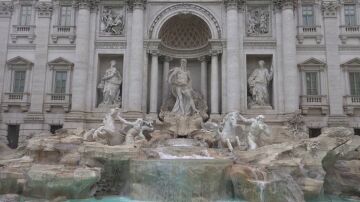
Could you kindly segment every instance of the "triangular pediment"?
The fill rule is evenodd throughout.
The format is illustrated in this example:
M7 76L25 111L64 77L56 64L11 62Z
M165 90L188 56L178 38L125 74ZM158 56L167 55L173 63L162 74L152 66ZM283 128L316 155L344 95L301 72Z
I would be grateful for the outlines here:
M32 62L22 57L18 56L16 57L11 59L7 61L7 64L10 65L26 65L26 66L34 64Z
M314 58L311 58L307 60L302 63L298 64L301 66L327 66L325 65L327 64L322 61L318 59Z
M52 65L67 66L73 66L73 63L61 57L59 57L55 59L49 62L48 61L48 65Z
M347 62L342 64L341 66L345 67L343 66L345 66L360 67L360 58L356 58L352 59Z

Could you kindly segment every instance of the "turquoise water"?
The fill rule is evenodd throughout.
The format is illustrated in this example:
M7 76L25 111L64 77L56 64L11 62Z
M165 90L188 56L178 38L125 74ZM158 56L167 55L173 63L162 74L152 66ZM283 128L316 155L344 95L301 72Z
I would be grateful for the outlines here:
M66 202L146 202L144 201L131 200L131 199L125 197L111 196L109 197L105 197L101 199L96 199L94 198L90 199L74 200L69 200ZM325 196L321 199L311 200L307 202L360 202L360 200L343 199L338 197ZM247 202L243 200L230 200L232 201L226 200L220 200L216 202Z

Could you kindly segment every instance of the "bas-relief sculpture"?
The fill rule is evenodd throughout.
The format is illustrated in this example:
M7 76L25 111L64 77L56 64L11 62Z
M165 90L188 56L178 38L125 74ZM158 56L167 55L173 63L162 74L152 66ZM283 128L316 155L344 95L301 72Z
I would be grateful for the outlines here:
M254 70L250 75L248 79L248 83L249 89L251 96L249 102L249 104L250 108L265 107L270 107L269 85L273 77L273 67L271 67L270 72L265 66L265 62L262 60L258 61L259 67Z
M270 15L268 7L248 7L247 18L247 35L250 36L255 36L269 34L270 30Z
M102 78L100 83L97 87L102 90L103 95L103 99L101 103L100 102L99 107L107 107L111 106L115 107L119 107L121 103L120 87L122 83L122 77L116 66L116 62L115 60L111 60L110 62L110 66L106 71Z
M115 35L123 35L124 33L125 24L123 12L123 9L117 9L108 7L104 7L102 13L101 20L102 32L109 33Z

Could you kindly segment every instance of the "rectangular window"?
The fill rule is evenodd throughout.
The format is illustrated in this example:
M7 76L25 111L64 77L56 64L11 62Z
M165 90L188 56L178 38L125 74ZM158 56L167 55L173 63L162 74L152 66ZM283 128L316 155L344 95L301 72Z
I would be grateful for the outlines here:
M64 128L63 127L63 125L50 125L50 132L53 134L55 134L57 130Z
M72 7L70 6L63 6L61 7L60 18L60 25L63 26L71 26L71 19Z
M307 95L319 95L319 85L318 72L306 72L306 91Z
M355 5L346 5L344 6L345 20L345 25L351 26L356 25L356 14Z
M20 25L30 25L31 21L32 11L32 7L30 6L21 6L20 21Z
M303 6L302 7L303 24L305 26L313 26L315 25L314 16L313 6L311 5L305 5Z
M360 72L351 72L349 73L350 87L351 95L356 96L360 96Z
M7 135L8 145L10 148L15 149L18 147L19 133L20 129L20 125L8 125Z
M54 92L54 93L61 94L65 94L66 92L66 86L67 76L67 72L65 71L56 71L55 74Z
M26 75L26 71L15 71L14 73L13 90L14 93L23 93L24 91Z

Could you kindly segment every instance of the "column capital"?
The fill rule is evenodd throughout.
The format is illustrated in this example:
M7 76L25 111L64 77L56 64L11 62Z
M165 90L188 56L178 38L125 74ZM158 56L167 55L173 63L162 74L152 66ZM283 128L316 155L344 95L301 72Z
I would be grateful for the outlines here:
M14 5L13 5L12 1L8 1L6 2L1 2L0 5L0 18L7 18L11 17L13 9L14 9Z
M323 13L323 16L327 18L332 18L337 17L337 10L339 7L340 6L338 1L332 0L323 0L321 3L321 9Z
M35 6L38 12L38 17L41 18L50 18L52 14L53 8L53 3L51 2L37 2L36 6Z
M237 9L238 8L239 0L224 0L224 3L227 10L233 9Z
M169 62L173 60L173 58L169 56L164 56L164 60L165 62Z
M159 56L160 55L160 51L157 49L152 49L147 52L149 53L153 56Z
M222 53L222 50L220 49L213 49L209 51L210 55L212 56L216 56Z
M273 4L275 9L279 11L287 9L295 9L295 8L297 4L297 0L273 0Z
M148 0L127 0L127 3L130 10L139 9L145 9L147 1Z
M79 8L80 9L90 9L88 10L92 9L96 8L96 7L100 1L101 0L77 0L74 2L74 6Z
M197 59L201 62L206 62L207 61L206 56L202 56Z

